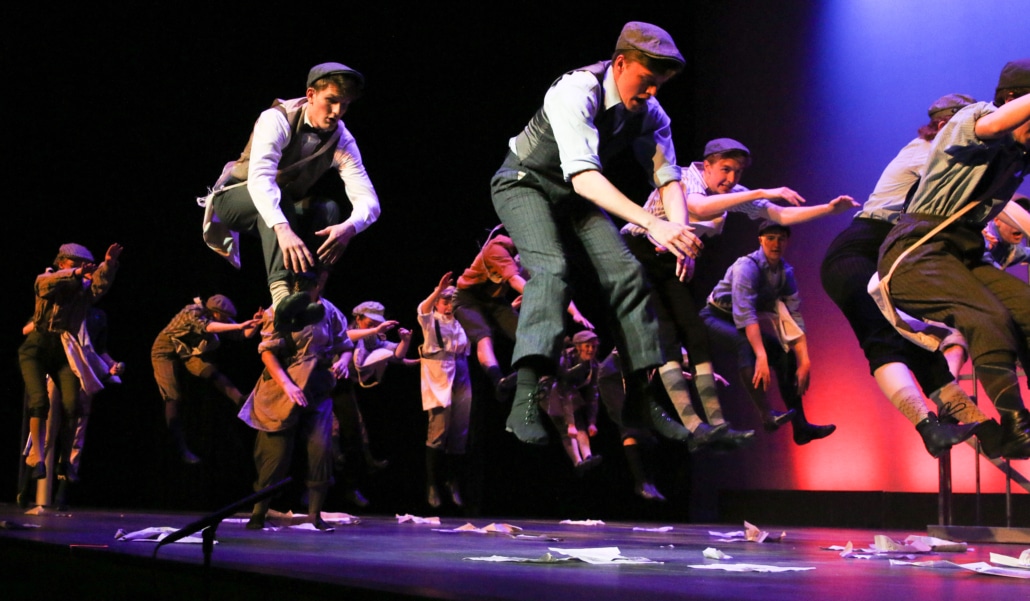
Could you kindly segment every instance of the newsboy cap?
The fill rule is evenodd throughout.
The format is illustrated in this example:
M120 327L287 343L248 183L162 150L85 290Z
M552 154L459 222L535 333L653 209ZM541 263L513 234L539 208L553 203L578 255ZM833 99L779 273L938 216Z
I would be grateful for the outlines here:
M58 255L56 260L69 259L76 259L92 263L95 259L91 252L84 246L74 243L67 243L60 246Z
M311 68L308 74L307 81L307 87L310 88L318 80L324 77L335 74L348 74L354 76L364 85L364 78L361 73L340 63L332 62L317 65Z
M941 119L947 116L953 115L959 110L967 105L975 103L975 99L970 96L962 94L949 94L941 97L932 103L928 110L928 114L931 119Z
M664 29L654 25L637 21L632 21L624 24L616 45L616 52L623 50L636 50L652 58L675 61L685 66L686 61L676 46L671 37Z
M208 298L204 306L210 311L222 313L234 319L237 314L236 309L229 298L220 294L215 294Z
M1001 72L996 90L996 94L1003 90L1017 88L1030 88L1030 58L1025 58L1008 62L1003 68Z
M364 316L376 321L381 322L385 321L385 309L383 305L375 301L366 301L356 306L353 310L353 315L358 316Z
M745 145L733 139L727 138L719 138L709 141L706 145L704 151L703 158L706 158L713 154L722 153L733 151L740 151L746 154L750 157L750 151Z

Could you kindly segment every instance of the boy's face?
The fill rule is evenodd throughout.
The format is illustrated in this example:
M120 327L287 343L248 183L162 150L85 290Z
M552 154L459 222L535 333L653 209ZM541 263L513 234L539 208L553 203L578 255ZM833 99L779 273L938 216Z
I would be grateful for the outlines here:
M673 76L669 75L661 75L653 72L637 62L627 60L624 55L618 55L613 64L614 80L621 99L625 107L632 112L640 112L646 110L647 101L656 94L659 88Z
M352 99L342 94L336 84L331 84L319 91L309 87L306 94L308 102L307 117L313 127L324 130L333 130L339 120L346 112Z
M789 239L789 235L785 233L772 230L765 233L759 236L760 246L769 262L775 264L780 262L787 247Z
M745 166L740 160L729 158L721 158L714 162L703 161L703 178L708 190L717 194L725 194L730 192L740 181Z
M453 315L453 299L450 297L441 297L437 299L435 306L435 311L445 316L449 317Z
M1023 233L1018 229L1008 224L1004 218L999 217L995 219L995 223L999 236L1000 240L1011 245L1016 245L1020 244L1023 238Z
M86 262L85 260L77 258L70 258L66 257L58 261L58 268L62 270L67 269L75 269L84 265Z
M575 347L579 356L580 360L587 361L593 360L596 356L598 348L598 344L597 341L587 341L575 345Z

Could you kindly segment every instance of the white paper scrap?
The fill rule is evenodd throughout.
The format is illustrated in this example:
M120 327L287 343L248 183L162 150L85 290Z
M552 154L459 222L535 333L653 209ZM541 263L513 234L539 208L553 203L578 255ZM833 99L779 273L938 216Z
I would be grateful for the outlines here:
M622 564L636 564L663 563L640 557L634 558L622 556L618 547L602 547L600 548L582 548L578 549L556 548L549 548L550 551L572 557L591 564L609 564L613 563Z
M399 523L406 523L410 522L414 524L423 524L440 525L441 521L439 517L421 517L408 514L395 516Z
M1030 569L1030 565L1024 561L1024 557L1028 554L1024 551L1019 558L1017 558L995 553L990 553L990 562L1007 567L1023 569Z
M732 572L748 572L775 573L795 571L803 571L814 570L816 567L788 567L754 564L740 563L738 564L713 564L687 565L691 568L700 569L720 570Z
M711 547L704 549L703 554L705 558L717 560L725 560L732 559L732 556L727 555L721 551Z
M536 558L527 558L504 556L496 555L484 557L466 557L462 559L471 561L494 562L536 563L557 563L571 560L571 557L557 557L549 553Z
M180 530L172 527L150 527L141 530L128 533L121 529L118 530L115 535L116 540L131 542L159 542L171 534ZM189 535L174 542L179 543L197 544L203 542L203 538L199 536Z

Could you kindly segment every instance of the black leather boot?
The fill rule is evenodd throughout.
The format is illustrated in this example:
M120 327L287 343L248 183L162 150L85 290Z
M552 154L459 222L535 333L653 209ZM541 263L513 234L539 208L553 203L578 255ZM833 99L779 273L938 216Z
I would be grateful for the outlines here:
M980 425L979 423L965 424L942 424L935 413L930 412L927 417L917 424L916 429L922 438L927 451L932 457L937 458L949 450L953 446L964 441L975 434Z
M1003 450L1003 432L1001 427L996 420L991 419L980 423L976 433L982 453L990 459L996 459L1001 457Z
M794 414L792 420L794 442L798 445L805 445L812 441L824 438L832 434L835 430L836 426L832 424L824 425L815 425L808 422L806 417L802 400L799 395L783 393L785 403Z
M689 442L692 434L679 421L669 415L655 400L650 390L650 383L644 370L639 370L626 376L625 382L626 390L626 397L622 412L623 426L630 428L642 428L652 430L664 438L680 442Z
M715 426L703 422L691 433L691 437L688 443L688 451L692 453L710 445L722 439L722 438L729 429L729 424L724 422Z
M1030 413L1024 408L1015 410L996 408L1001 418L1002 444L1001 457L1008 459L1025 459L1030 458Z

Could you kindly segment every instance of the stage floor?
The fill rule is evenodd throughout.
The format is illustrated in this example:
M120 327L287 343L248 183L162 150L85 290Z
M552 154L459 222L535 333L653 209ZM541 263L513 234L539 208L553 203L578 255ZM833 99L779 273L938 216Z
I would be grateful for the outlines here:
M209 569L204 568L203 545L182 543L162 545L155 554L156 543L116 541L116 531L135 532L152 527L182 528L204 516L196 514L74 509L28 516L14 505L0 505L3 588L8 599L58 598L69 599L249 599L286 595L291 599L326 598L327 594L348 599L591 599L760 599L767 601L804 599L867 600L899 599L944 600L1024 599L1030 597L1029 580L981 574L966 570L893 565L886 559L845 559L827 546L853 543L856 548L870 548L877 533L902 541L912 532L758 526L774 535L787 531L781 542L722 542L709 532L743 531L743 524L702 525L698 524L612 523L591 526L515 518L443 518L441 525L402 523L394 516L362 515L358 524L338 526L333 533L292 529L246 531L243 513L218 525ZM646 558L659 563L613 565L568 561L557 563L492 563L467 559L497 555L529 559L542 557L553 548L575 549L617 547L623 557ZM962 564L989 561L991 552L1018 557L1024 545L971 543L968 552L921 555L916 560L940 559ZM718 571L690 566L746 563L766 566L814 568L809 570L774 573ZM518 535L438 532L470 523L480 528L492 523L519 526ZM709 546L733 557L727 561L707 560L701 553Z

